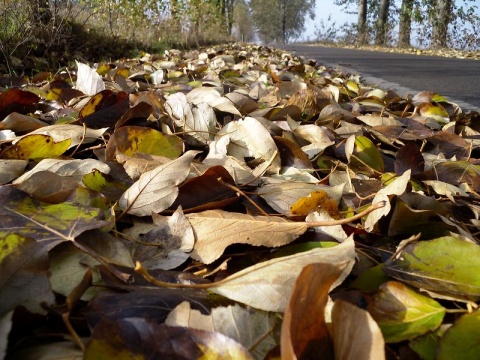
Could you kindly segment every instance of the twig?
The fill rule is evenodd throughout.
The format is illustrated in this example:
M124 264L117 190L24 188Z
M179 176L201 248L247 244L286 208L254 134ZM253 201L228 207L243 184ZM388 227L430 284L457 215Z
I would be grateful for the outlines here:
M212 283L208 284L192 284L172 283L158 280L151 276L146 269L142 265L140 261L136 261L135 272L139 274L145 278L149 282L154 285L162 287L173 288L209 289L213 287L217 287L231 280L226 278L217 282ZM309 222L304 223L307 229L308 228L320 226L330 226L346 224L359 219L364 216L376 210L385 206L385 200L376 204L371 205L370 207L356 215L346 219L329 221Z
M261 207L252 200L241 190L237 187L233 185L227 183L223 181L224 180L220 177L216 180L224 186L234 191L238 194L243 196L244 197L258 210L265 216L269 217L270 215L264 211Z
M337 220L328 221L308 222L306 224L309 228L323 226L332 226L348 224L349 223L358 220L372 212L378 209L382 208L386 205L386 201L382 201L375 204L372 204L370 207L363 211L351 217L343 219Z

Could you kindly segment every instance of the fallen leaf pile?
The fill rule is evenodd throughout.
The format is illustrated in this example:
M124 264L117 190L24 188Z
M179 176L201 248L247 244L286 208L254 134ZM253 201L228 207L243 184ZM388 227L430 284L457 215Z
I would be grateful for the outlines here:
M463 359L474 359L480 351L480 311L476 310L480 294L480 114L464 111L438 94L422 92L408 98L363 85L356 75L341 73L283 51L252 45L232 45L185 53L175 51L91 66L81 63L63 73L40 73L30 79L3 77L0 102L0 357L41 359L54 353L73 359L179 358L266 359L280 358L382 359L388 356L429 359L449 359L460 353Z

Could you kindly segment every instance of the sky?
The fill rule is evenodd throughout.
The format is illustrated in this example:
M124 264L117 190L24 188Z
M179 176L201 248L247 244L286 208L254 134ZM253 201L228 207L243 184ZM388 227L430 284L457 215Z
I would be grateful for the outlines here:
M306 30L303 37L306 39L309 38L313 38L315 32L315 28L318 23L322 20L326 23L328 21L328 17L331 16L331 20L338 25L343 24L347 22L356 22L356 14L347 14L343 11L341 6L334 5L334 0L316 0L315 16L315 20L308 19L306 26ZM352 10L354 9L352 6Z
M315 30L315 26L322 20L325 22L327 22L329 16L331 16L331 21L338 27L345 23L356 23L357 19L356 14L347 14L343 11L341 6L334 5L334 0L316 0L315 19L313 20L308 19L306 23L306 30L302 38L303 39L307 39L309 38L314 39ZM480 0L471 1L469 4L473 4L477 6L480 12ZM352 11L356 11L356 6L352 4L350 8ZM464 2L460 0L456 0L456 3L460 4ZM400 3L400 1L398 0L396 2Z

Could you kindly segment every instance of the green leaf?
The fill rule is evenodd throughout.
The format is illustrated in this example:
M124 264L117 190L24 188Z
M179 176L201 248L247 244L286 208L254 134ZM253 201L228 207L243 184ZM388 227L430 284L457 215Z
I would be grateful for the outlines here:
M387 275L417 287L440 293L444 293L468 299L480 296L480 246L475 244L451 237L442 237L433 240L414 243L406 246L399 256L386 262L383 269Z
M0 188L0 197L2 201L0 204L0 216L2 219L0 226L0 230L4 231L6 236L13 235L18 235L34 239L38 242L45 242L55 244L62 241L73 241L78 235L87 230L100 228L109 224L111 222L104 220L104 211L98 208L83 206L69 202L57 204L48 204L43 202L37 201L24 192L13 188L4 186ZM3 236L0 241L3 241Z
M359 275L350 285L352 287L363 291L364 292L372 292L377 290L381 284L389 280L389 279L382 270L383 264L379 264L366 270Z
M381 285L379 290L373 297L368 307L369 312L379 325L387 343L393 343L414 338L427 332L436 329L442 322L446 310L438 303L434 300L417 292L403 284L395 281L391 281Z
M384 164L382 156L379 150L371 140L364 136L357 136L355 139L355 150L353 154L362 162L370 167L375 170L382 173L384 172Z
M444 334L440 340L437 359L438 360L460 359L465 360L475 360L479 358L480 350L480 311L475 311L474 313L462 315Z
M440 331L435 332L431 332L421 336L414 339L409 342L409 347L419 355L422 360L434 360L435 358L436 350L440 339L437 333Z
M113 140L118 151L128 156L133 156L137 153L142 153L166 157L170 159L176 159L182 154L184 146L183 141L178 137L174 135L167 135L153 129L147 127L133 126L124 126L117 129L113 136Z
M107 197L111 201L117 201L130 184L126 181L113 178L111 175L103 173L95 168L92 172L87 174L83 176L82 181L85 186L90 189L101 193Z

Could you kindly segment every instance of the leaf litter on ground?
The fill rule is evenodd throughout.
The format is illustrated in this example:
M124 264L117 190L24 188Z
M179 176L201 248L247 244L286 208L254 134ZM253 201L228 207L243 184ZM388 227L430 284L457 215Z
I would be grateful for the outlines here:
M346 74L281 50L249 44L234 44L184 52L176 50L92 66L78 62L73 68L41 80L25 79L0 93L0 301L0 357L30 356L39 359L55 351L86 358L140 356L151 359L155 357L289 359L323 353L326 358L358 359L383 358L392 353L431 358L446 358L463 350L461 346L478 343L478 329L480 210L480 113L466 112L440 95L425 91L403 99L394 92L365 86L356 74ZM475 352L464 352L466 359L475 358Z

